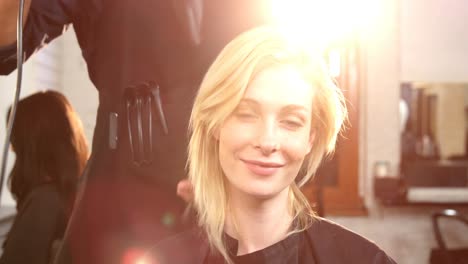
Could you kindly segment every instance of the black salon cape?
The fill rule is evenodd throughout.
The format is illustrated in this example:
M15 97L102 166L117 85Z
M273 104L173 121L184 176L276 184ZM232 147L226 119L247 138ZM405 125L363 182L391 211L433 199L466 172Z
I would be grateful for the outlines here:
M392 264L397 263L374 243L359 235L337 224L322 218L317 218L309 229L303 232L295 234L269 247L246 255L238 256L232 255L235 264L343 264ZM148 250L145 260L147 264L224 264L224 260L217 254L211 254L207 242L200 229L193 229L159 243L152 248ZM227 237L226 239L229 252L237 252L237 240Z
M175 234L184 228L179 218L186 205L176 195L176 185L178 181L187 177L186 164L188 122L194 99L200 83L209 66L224 46L239 33L263 23L265 13L263 0L39 0L33 0L24 31L24 49L27 58L44 44L61 35L66 26L73 25L92 82L99 92L99 105L94 134L91 160L88 166L86 187L73 215L69 235L74 238L68 244L71 248L73 263L98 264L122 263L131 252L139 251L157 238L163 238ZM133 163L129 141L124 90L149 81L157 83L160 87L160 95L169 133L164 133L158 115L154 113L152 163L138 166ZM191 38L185 16L191 16L180 6L201 3L200 36L198 44ZM8 47L0 47L0 74L8 74L16 68L16 43ZM118 116L117 149L110 149L110 116ZM4 89L14 89L14 87L0 87ZM65 61L69 54L64 54Z

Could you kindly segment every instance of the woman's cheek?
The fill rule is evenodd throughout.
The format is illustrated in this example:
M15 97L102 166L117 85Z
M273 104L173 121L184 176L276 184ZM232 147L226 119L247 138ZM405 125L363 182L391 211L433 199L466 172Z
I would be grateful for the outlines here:
M303 158L308 154L308 150L309 142L307 137L301 136L298 136L294 137L290 137L284 140L283 139L282 149L285 155L291 160L298 160Z

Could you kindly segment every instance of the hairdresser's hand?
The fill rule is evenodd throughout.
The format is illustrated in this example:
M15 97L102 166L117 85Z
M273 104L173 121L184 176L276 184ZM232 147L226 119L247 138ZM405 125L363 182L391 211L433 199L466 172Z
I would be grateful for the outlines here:
M0 0L0 47L6 46L12 44L16 42L16 30L19 1L17 0ZM25 0L24 5L23 25L25 24L29 11L31 0Z
M185 179L180 181L179 182L177 186L177 195L183 199L184 201L188 203L192 201L193 199L193 187L189 180Z

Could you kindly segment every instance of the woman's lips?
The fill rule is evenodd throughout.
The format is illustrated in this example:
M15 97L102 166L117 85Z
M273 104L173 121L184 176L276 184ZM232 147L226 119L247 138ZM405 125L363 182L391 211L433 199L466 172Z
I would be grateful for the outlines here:
M242 160L245 164L248 169L253 173L257 175L264 176L268 176L272 175L277 172L280 168L284 166L283 164L274 162L268 162L253 160Z

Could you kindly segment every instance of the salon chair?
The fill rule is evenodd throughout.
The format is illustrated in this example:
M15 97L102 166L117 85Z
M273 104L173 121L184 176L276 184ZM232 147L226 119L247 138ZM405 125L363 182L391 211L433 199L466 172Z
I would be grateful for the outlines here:
M445 218L464 223L466 226L466 231L464 234L468 235L468 217L461 215L457 210L447 209L440 212L437 212L432 215L432 222L434 235L436 239L437 243L437 248L432 248L430 255L430 264L468 264L468 246L459 248L448 248L441 231L440 220Z

